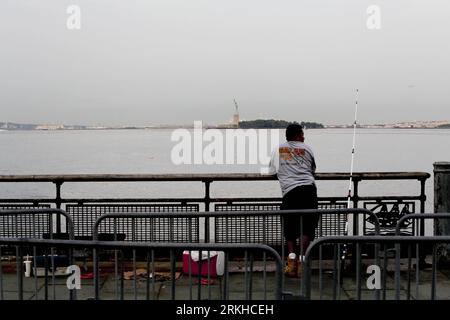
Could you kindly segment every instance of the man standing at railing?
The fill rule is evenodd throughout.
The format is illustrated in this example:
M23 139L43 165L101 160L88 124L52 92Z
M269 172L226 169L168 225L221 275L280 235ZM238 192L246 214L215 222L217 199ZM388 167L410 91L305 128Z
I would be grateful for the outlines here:
M286 138L287 142L283 143L273 152L270 164L270 173L277 174L283 196L281 210L308 209L317 209L318 205L317 200L317 191L314 177L316 166L313 152L311 148L304 143L304 133L301 125L295 123L288 126L286 130ZM302 258L309 244L314 238L319 216L315 214L309 214L302 217L295 215L290 215L284 216L283 223L288 252L288 262L285 270L285 274L290 277L296 277L300 269L298 264L302 262ZM299 239L300 246L296 248L296 240Z

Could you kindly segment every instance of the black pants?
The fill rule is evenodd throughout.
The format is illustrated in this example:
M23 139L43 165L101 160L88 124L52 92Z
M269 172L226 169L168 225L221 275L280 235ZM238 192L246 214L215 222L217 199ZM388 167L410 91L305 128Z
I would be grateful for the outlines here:
M289 214L284 216L284 230L286 241L294 241L301 236L301 224L303 230L302 234L308 236L311 241L315 238L315 230L318 224L319 218L319 214L311 214L303 215L302 220L299 215ZM285 195L282 200L281 210L308 209L318 209L317 192L316 185L306 185L294 188Z

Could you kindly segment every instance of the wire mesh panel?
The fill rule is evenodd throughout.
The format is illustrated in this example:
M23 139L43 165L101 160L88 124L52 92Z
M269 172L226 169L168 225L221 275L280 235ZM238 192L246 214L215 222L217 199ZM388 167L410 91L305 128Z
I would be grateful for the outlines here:
M114 218L107 218L101 221L98 227L98 233L100 237L111 234L114 240L121 240L139 242L199 242L199 218L163 218L157 217L153 218L145 216L137 218L136 217L130 218L126 217Z
M117 218L102 221L99 227L98 233L114 235L118 236L119 240L136 241L171 241L171 239L176 242L182 240L188 242L191 236L192 242L198 242L198 219L176 218ZM67 205L66 210L73 217L75 228L75 237L92 237L92 230L97 219L104 214L113 213L147 213L182 212L199 212L199 205L195 204L186 205L172 204L129 204L119 205L115 204L113 205Z
M315 232L316 238L326 236L347 235L347 214L324 214L320 216L319 224ZM347 203L343 202L319 201L318 208L322 210L331 209L343 209L347 208Z
M237 243L242 242L266 244L272 246L280 246L282 242L281 217L277 215L269 216L252 216L246 217L225 217L215 218L215 241L221 243ZM346 228L347 218L347 214L326 214L322 215L318 226L315 231L317 237L333 235L343 235L347 232ZM215 204L215 211L279 211L282 203L239 203L237 204ZM341 209L346 208L346 203L342 202L320 200L318 205L319 209Z
M35 212L11 214L5 215L1 211L39 209L49 209L50 205L15 204L14 204L0 204L0 237L13 238L37 238L41 239L52 230L51 225L55 221L55 217L53 213L47 213L43 212L35 213Z
M282 244L281 223L281 217L277 215L269 216L229 217L225 216L215 218L215 241L218 243L260 243L272 246L279 246ZM250 204L215 204L214 211L268 211L270 210L279 211L281 203L252 203Z

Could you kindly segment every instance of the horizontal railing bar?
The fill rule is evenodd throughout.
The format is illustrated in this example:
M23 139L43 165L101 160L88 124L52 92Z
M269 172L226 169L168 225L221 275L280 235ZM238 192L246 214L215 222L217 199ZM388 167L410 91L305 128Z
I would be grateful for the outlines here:
M205 202L205 198L69 198L64 199L60 199L60 203L73 203L90 202L94 203L103 202ZM209 201L212 202L221 202L240 201L245 202L276 201L280 201L283 199L280 197L270 197L265 198L259 197L245 198L241 198L232 197L228 198L210 198ZM0 199L0 203L4 202L5 203L9 202L14 203L29 202L36 203L34 202L45 203L54 203L55 199L45 198L47 199ZM347 197L319 197L318 200L327 201L347 201ZM398 197L402 199L405 197Z
M205 198L63 198L58 201L65 204L77 203L123 202L126 203L141 202L191 202L196 203L201 202L205 202ZM226 197L212 197L207 201L212 202L260 202L281 201L282 197L254 197L248 198ZM364 197L358 196L358 200L362 201L381 200L421 200L422 196L368 196ZM54 203L55 199L50 198L40 199L35 198L31 199L27 198L19 199L16 198L12 199L4 199L0 199L0 203L21 203L25 202L30 203ZM348 197L318 197L318 201L347 201ZM355 199L355 197L351 197L351 199Z
M414 196L405 195L407 196L402 196L396 195L398 196L352 196L351 199L352 200L357 198L359 201L382 200L421 200L422 196L418 195ZM211 197L209 201L214 202L239 201L253 201L257 202L262 201L281 201L282 199L281 197L265 198L252 197L252 198L234 198ZM347 201L349 197L318 197L318 201Z
M41 199L35 198L31 199L25 198L21 199L13 198L12 199L2 198L1 200L0 198L0 203L42 203L55 203L55 199L53 198L49 198Z
M429 242L434 242L438 243L443 242L450 242L450 236L404 236L400 235L388 236L383 235L381 236L325 236L317 239L312 242L308 249L306 254L313 249L313 247L321 245L325 243L406 243Z
M252 202L271 201L282 201L282 197L253 197L249 198L235 197L211 197L210 200L212 202L218 202L239 201ZM348 197L318 197L318 201L340 201L344 200L347 201Z
M129 203L136 202L168 202L172 203L177 202L204 202L206 198L93 198L75 199L61 199L61 202L70 204L71 203L90 202L94 203L105 202L131 202Z
M357 197L359 201L363 201L380 200L422 200L422 196L418 195L416 196L359 196Z
M93 202L91 203L98 202L203 202L206 200L203 198L150 198L152 199L146 198L63 198L57 200L61 203L68 203ZM0 203L9 203L7 202L16 203L21 203L25 202L34 203L54 203L56 199L52 198L38 199L37 198L29 199L28 198L20 199L15 198L13 199L0 199Z
M396 230L395 229L396 235L399 235L401 231L401 224L408 220L415 220L436 219L450 219L450 213L419 213L417 214L408 214L402 217L397 221Z
M0 210L0 216L3 215L10 215L31 214L40 214L44 213L59 214L63 215L70 220L72 220L71 219L70 215L65 212L65 211L61 209L51 208L45 208L41 209L35 209L5 210Z
M51 182L55 183L68 182L101 182L124 181L198 181L204 182L207 181L230 181L253 180L277 180L276 175L266 175L255 173L236 173L234 174L78 174L56 175L0 175L0 182ZM382 180L411 179L422 180L430 178L430 174L425 172L356 172L352 176L354 180ZM318 180L344 180L349 179L350 173L337 173L317 173L315 177Z
M140 249L167 249L191 251L196 251L200 250L209 251L213 251L219 249L225 250L230 249L262 250L270 253L275 257L279 256L276 250L267 245L251 243L228 243L224 244L212 243L186 243L164 242L137 242L115 241L77 240L56 240L21 238L8 238L0 237L0 245L25 246L50 247L61 247L102 248Z
M153 212L149 213L129 212L119 212L102 214L97 221L109 218L118 218L122 217L135 218L147 217L152 218L178 218L219 217L248 216L262 216L279 215L281 216L293 214L299 215L318 214L367 214L376 218L376 214L370 210L355 208L348 208L343 209L314 209L292 210L276 210L246 211L244 210L240 211L236 210L230 211L196 212Z

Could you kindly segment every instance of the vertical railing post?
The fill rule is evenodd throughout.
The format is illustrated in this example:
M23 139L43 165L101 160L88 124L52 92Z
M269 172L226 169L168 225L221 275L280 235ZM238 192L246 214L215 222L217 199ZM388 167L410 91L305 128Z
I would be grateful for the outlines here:
M450 213L450 162L435 162L434 165L434 212L439 213ZM436 219L435 232L436 235L450 235L450 220L446 219ZM446 264L449 263L450 265L450 244L443 244L441 249L437 252L442 252L442 256L440 257L440 261Z
M22 246L20 245L16 247L16 269L17 284L18 296L18 300L23 300L23 259Z
M59 180L55 180L54 183L56 187L56 191L55 204L57 209L61 209L62 200L61 195L61 187L63 183L63 181ZM57 234L61 233L61 215L57 214L59 215L56 215L56 232Z
M359 202L359 196L358 192L359 180L354 178L353 181L353 206L354 208L358 208ZM353 218L353 235L359 235L359 215L354 215Z
M210 205L211 201L210 194L210 185L212 181L210 180L203 180L203 182L205 185L205 195L204 197L205 211L208 212L210 211ZM209 217L205 217L205 241L207 244L210 240L210 223Z
M425 213L426 208L425 210L426 197L425 188L426 179L423 178L421 179L420 180L421 189L420 194L420 213ZM425 231L425 221L426 220L422 219L420 221L420 236L424 236L425 234L424 229Z
M205 211L208 212L210 211L210 205L211 201L210 194L210 185L212 181L210 180L204 180L202 181L205 185L205 195L204 197Z

